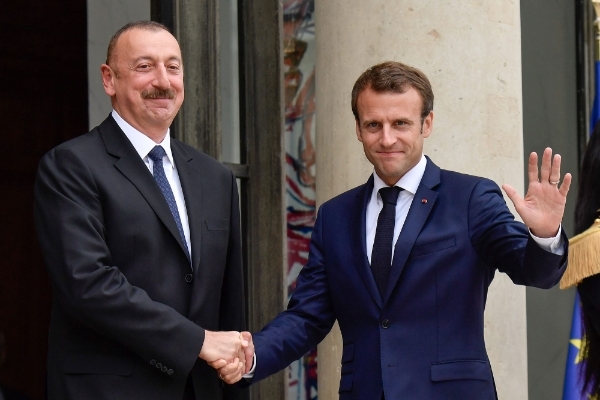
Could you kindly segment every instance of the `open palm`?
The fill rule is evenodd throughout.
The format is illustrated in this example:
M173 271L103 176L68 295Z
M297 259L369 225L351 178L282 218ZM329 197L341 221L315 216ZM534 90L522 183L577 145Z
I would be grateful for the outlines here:
M572 178L570 173L565 174L563 181L559 187L561 157L557 154L552 157L552 149L546 148L543 154L541 168L538 172L538 157L536 152L530 153L528 168L529 185L525 197L521 198L515 189L506 183L502 187L513 203L517 212L534 235L543 238L548 238L556 235L563 217L567 194L569 190Z

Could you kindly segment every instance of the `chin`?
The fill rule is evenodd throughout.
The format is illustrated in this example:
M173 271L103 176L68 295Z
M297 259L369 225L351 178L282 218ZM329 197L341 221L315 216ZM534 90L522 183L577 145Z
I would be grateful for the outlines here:
M382 175L380 175L381 178L394 179L398 180L399 179L407 172L400 169L380 169Z
M173 119L175 115L174 111L163 109L156 109L151 111L152 114L156 119L163 120Z

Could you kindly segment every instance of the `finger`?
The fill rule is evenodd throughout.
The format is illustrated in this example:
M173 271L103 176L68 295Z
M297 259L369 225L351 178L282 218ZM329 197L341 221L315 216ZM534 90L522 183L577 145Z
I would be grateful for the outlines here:
M231 375L237 371L238 371L239 367L240 360L237 357L233 362L229 363L228 363L223 367L219 369L219 373L223 376Z
M243 363L238 361L239 362L230 364L231 365L236 367L235 369L229 370L232 372L227 371L227 373L220 372L221 374L221 379L227 383L230 384L236 383L238 381L242 378L243 371L244 367Z
M560 175L561 157L559 154L555 154L553 158L551 169L551 172L549 178L549 183L554 184L553 182L559 182L560 180Z
M223 381L228 384L233 384L240 380L242 375L241 372L235 372L235 373L227 375L219 374L219 378Z
M220 359L212 362L208 362L208 363L212 368L216 369L220 369L224 367L229 364L226 360L222 359Z
M530 183L533 182L537 182L539 181L538 170L538 157L536 152L532 152L530 155L529 159L528 168L528 178Z
M252 335L248 332L242 332L242 335L249 344L244 350L245 356L245 374L249 373L253 365L254 359L254 347L252 339Z
M511 185L507 184L502 184L502 188L510 199L514 205L516 209L522 200L517 191Z
M540 173L540 182L545 183L549 182L550 176L552 156L552 149L547 147L544 151L542 159L542 163Z
M570 173L566 173L563 179L563 181L559 189L559 191L562 195L566 197L568 192L569 191L572 180L572 176Z
M223 376L222 379L224 382L231 385L236 383L241 380L242 376L242 374L241 373L237 373L237 374L229 376Z

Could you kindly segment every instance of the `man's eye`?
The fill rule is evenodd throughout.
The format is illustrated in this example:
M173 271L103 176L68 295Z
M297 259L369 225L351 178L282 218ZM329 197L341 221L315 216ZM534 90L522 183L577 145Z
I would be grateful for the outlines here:
M406 122L404 121L396 121L396 125L401 125L399 126L406 125Z
M136 69L139 71L146 71L150 69L151 67L150 65L146 64L141 64L143 65L138 65Z
M372 122L368 124L368 127L370 127L374 128L378 126L378 123L374 122Z

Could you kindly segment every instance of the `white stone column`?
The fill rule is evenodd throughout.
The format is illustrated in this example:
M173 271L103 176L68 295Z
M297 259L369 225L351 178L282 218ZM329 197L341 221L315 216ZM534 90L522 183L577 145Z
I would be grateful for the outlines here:
M431 0L320 0L316 2L317 52L317 198L319 204L340 193L365 182L372 170L355 135L354 121L350 106L350 93L354 82L365 69L379 62L396 60L419 68L430 78L435 96L433 133L425 142L425 151L440 167L491 178L499 184L510 183L522 193L524 184L523 168L520 21L520 1L455 0L447 3ZM498 273L489 291L485 324L486 342L500 399L527 399L526 305L524 288L513 285L505 275ZM338 327L319 347L319 399L337 399L342 342Z

